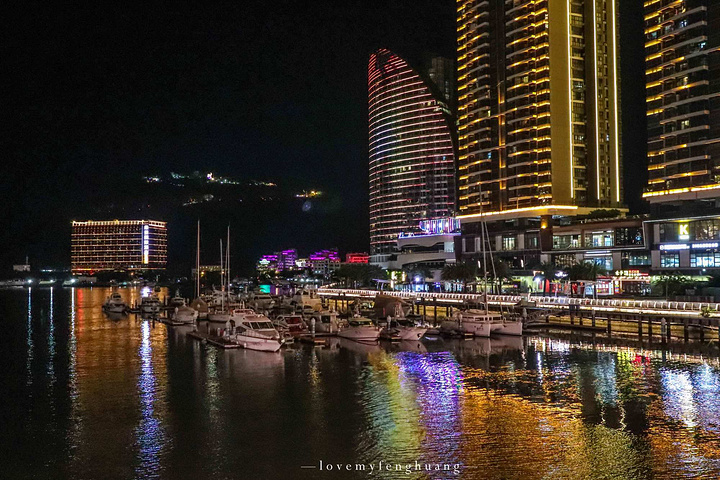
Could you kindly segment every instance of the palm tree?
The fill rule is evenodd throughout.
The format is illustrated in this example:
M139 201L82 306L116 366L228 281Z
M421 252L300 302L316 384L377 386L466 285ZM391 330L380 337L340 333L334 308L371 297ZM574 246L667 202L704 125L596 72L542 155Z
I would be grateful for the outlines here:
M466 283L472 280L476 277L476 270L473 264L465 262L459 262L452 264L447 264L443 269L441 275L442 280L447 281L453 281L460 282L464 293L465 289Z
M550 262L542 262L533 269L540 272L540 276L543 277L543 294L546 294L546 289L548 282L553 280L556 276L559 269L554 263Z
M501 294L502 286L503 282L507 280L511 282L512 278L510 267L507 263L500 259L493 259L493 270L492 274L493 282L493 289L497 288L497 294Z

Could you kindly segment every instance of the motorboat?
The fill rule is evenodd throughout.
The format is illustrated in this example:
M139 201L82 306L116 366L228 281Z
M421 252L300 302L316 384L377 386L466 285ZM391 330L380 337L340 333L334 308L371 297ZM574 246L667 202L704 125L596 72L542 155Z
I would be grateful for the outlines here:
M186 299L182 297L177 294L175 296L171 298L169 302L169 306L172 308L178 308L186 305Z
M322 308L321 299L315 294L305 289L298 289L292 297L291 300L291 304L295 305L297 310L303 310L307 305L310 309L315 310Z
M523 324L521 319L517 318L508 319L501 317L493 321L491 325L491 333L496 334L510 335L521 336L523 333Z
M280 334L275 328L269 318L263 315L254 314L241 314L235 319L234 338L237 343L244 348L252 350L275 352L279 350L285 342Z
M272 322L278 331L282 332L286 332L292 335L299 335L308 331L307 325L302 316L303 315L280 315Z
M230 310L226 310L216 311L212 313L208 313L207 318L208 322L221 323L225 323L233 319L237 323L238 319L246 315L255 315L256 313L254 310L246 308L235 308Z
M339 329L338 313L327 309L326 311L314 312L306 321L310 330L316 333L336 333Z
M155 315L159 314L162 308L162 304L159 299L157 295L152 294L141 298L139 309L141 314L150 315Z
M127 306L119 293L115 292L108 296L102 308L107 313L125 313L127 309Z
M386 330L388 333L398 337L399 340L418 340L424 336L428 329L427 327L416 326L412 320L399 318L389 320Z
M271 295L266 293L254 293L250 302L250 304L256 311L260 312L264 311L268 311L272 308L275 303L275 301Z
M199 312L191 307L186 305L182 305L175 308L174 312L172 317L173 321L183 323L194 323L198 318Z
M377 341L379 338L381 333L381 329L372 323L370 319L363 317L351 317L348 321L349 326L337 332L339 337L357 341Z

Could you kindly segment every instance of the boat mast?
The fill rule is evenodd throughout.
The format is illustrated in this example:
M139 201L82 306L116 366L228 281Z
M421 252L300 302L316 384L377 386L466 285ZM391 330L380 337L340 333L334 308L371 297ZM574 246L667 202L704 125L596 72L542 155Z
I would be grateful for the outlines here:
M224 311L224 291L225 287L224 280L224 267L223 246L223 242L220 238L220 262L221 284L221 311Z
M230 300L230 283L231 279L230 274L230 252L229 254L230 246L230 225L228 225L227 232L226 256L226 270L227 268L226 278L228 298L228 304Z
M196 298L200 298L200 222L198 218L197 227L197 234L196 257Z

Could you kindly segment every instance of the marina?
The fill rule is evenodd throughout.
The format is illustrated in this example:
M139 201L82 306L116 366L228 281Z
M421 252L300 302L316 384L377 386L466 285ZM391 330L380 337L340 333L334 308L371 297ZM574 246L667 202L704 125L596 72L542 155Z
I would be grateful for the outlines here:
M3 450L14 454L4 459L5 470L14 478L40 477L59 472L79 478L95 478L110 470L123 477L232 476L241 471L244 478L316 478L300 467L320 459L364 463L382 458L391 463L422 461L458 465L463 479L546 478L561 468L579 478L646 478L711 477L720 467L720 421L716 407L720 399L720 363L717 343L675 339L666 343L569 330L460 339L429 336L425 340L362 343L328 334L302 335L276 353L218 347L200 322L196 333L192 325L172 326L131 313L116 321L101 310L110 289L55 289L0 290L0 308L6 332L2 351L5 406L2 413L6 427L0 434ZM121 297L130 302L142 295L140 289L120 289ZM8 402L10 392L24 401ZM204 445L205 454L197 458L198 445ZM230 457L223 453L230 448L239 453ZM242 411L255 412L251 417L238 414ZM590 449L593 456L575 454ZM47 446L38 451L37 441ZM365 478L361 473L347 478Z

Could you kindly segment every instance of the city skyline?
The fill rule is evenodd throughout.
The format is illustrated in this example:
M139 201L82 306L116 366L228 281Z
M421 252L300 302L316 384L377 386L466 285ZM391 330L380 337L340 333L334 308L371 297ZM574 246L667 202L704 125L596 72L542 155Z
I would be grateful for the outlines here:
M272 36L261 39L265 24L231 21L241 13L236 8L223 11L224 21L215 22L217 14L188 7L169 12L148 10L144 15L109 14L98 21L99 11L87 10L74 15L62 10L50 11L47 18L20 14L8 45L16 48L10 64L8 117L15 119L7 131L12 162L5 164L2 191L8 208L2 213L8 227L1 239L8 247L0 262L9 266L28 254L36 264L58 265L69 262L70 242L56 241L68 237L71 218L97 218L91 207L127 197L124 181L130 176L149 175L175 170L219 170L230 176L243 174L267 180L268 167L282 179L321 178L315 184L332 194L334 216L316 224L335 237L330 243L349 250L367 251L367 159L366 75L367 55L380 47L388 47L419 63L434 56L454 57L456 32L455 2L382 2L371 7L344 6L331 12L315 5L301 15L328 35L316 38L291 20L298 13L286 9L266 18L276 18ZM172 264L192 256L192 219L161 218L172 222L175 238L170 238ZM164 26L135 40L131 26L149 21ZM643 22L641 9L625 5L624 22ZM282 26L287 26L297 48L284 50L286 35L276 36ZM627 38L638 37L641 51L643 32L623 25L620 33ZM347 229L332 229L337 217L358 217ZM315 119L311 131L294 128L304 119ZM272 95L266 94L267 79L283 79L276 86ZM626 148L642 152L644 141L629 141ZM630 155L630 161L643 164L645 155ZM245 20L262 7L249 5ZM280 223L267 230L274 236L283 229ZM331 147L323 146L323 139L337 139ZM333 79L328 82L308 82L308 78ZM633 57L621 57L625 64L633 65ZM282 142L267 141L269 137L286 139ZM209 215L208 222L224 221ZM84 56L74 55L82 46ZM77 25L68 33L66 25ZM273 53L276 61L266 62Z

